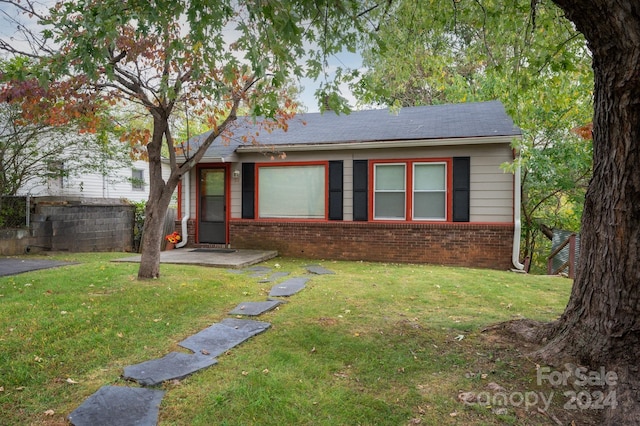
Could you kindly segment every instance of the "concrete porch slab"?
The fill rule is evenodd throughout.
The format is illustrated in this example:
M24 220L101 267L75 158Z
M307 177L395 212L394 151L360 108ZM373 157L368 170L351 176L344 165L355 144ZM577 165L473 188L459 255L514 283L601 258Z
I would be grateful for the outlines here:
M246 249L230 250L210 250L204 251L193 248L181 248L161 252L160 263L177 264L187 264L214 267L220 267L238 269L247 267L274 258L278 255L277 251L251 250ZM126 262L139 263L142 255L135 255L129 257L112 260L115 262Z

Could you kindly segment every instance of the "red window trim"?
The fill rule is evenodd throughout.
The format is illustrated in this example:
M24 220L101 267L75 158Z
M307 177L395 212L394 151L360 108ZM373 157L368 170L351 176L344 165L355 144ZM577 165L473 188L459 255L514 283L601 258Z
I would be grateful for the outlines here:
M386 222L397 223L401 222L424 223L452 223L453 197L453 160L450 156L445 158L413 158L373 160L369 161L369 203L368 208L370 221L379 222ZM413 165L416 163L446 163L446 211L445 220L419 219L413 219L413 172ZM375 185L375 166L378 164L404 164L406 168L405 179L405 216L404 220L378 219L374 219Z
M325 160L321 161L311 161L289 162L283 162L255 163L255 172L254 216L255 220L268 221L282 221L311 222L328 221L329 207L329 202L328 198L329 194L329 161ZM288 167L315 166L324 166L325 189L324 190L324 218L320 219L288 218L262 218L259 214L259 184L260 168L265 167Z

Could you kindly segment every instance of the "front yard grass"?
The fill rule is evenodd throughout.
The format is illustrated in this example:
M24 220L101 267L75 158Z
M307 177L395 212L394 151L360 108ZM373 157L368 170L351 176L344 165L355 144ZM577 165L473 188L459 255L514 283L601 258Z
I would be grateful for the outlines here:
M334 271L336 275L313 276L303 291L287 299L287 303L256 319L272 323L270 329L218 357L219 364L181 380L161 385L167 391L160 408L160 425L349 425L462 424L466 425L551 424L554 418L570 421L575 413L562 412L561 391L547 413L541 403L527 407L514 399L501 410L490 404L463 404L457 396L463 391L485 391L492 382L505 388L505 392L552 392L536 383L536 364L525 356L529 349L481 331L491 324L516 318L552 320L562 313L570 292L571 280L556 277L532 276L489 270L355 262L324 262L277 258L264 264L295 276L305 275L305 264L319 264ZM44 425L67 424L66 416L103 385L138 386L120 377L125 366L161 357L172 351L184 351L176 343L220 320L240 302L265 300L273 283L260 283L248 273L235 274L225 270L195 266L161 265L161 279L137 282L137 264L115 263L109 261L123 254L51 254L49 258L80 262L74 265L0 278L0 417L4 425Z

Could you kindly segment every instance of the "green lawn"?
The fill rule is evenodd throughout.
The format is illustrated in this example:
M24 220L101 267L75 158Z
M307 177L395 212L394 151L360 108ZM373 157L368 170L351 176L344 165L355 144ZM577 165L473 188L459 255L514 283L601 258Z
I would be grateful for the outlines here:
M337 274L312 277L305 290L287 299L287 303L257 319L272 323L272 328L219 357L219 364L178 382L166 383L161 387L167 391L160 410L160 425L353 425L458 424L463 425L550 424L550 416L514 403L500 411L489 405L465 405L458 400L459 391L482 391L493 381L510 392L547 391L536 384L536 366L520 349L481 331L487 325L516 318L554 320L564 309L572 282L562 278L473 269L357 262L321 262L278 258L264 264L296 276L305 274L304 266L314 262L332 270ZM180 350L176 343L220 320L240 302L265 300L272 283L262 284L248 274L234 274L222 269L162 264L160 280L136 281L137 265L109 262L122 254L61 254L48 257L81 262L75 265L0 278L0 424L66 424L66 416L103 385L138 386L120 379L124 367ZM565 421L562 402L557 396L551 411Z

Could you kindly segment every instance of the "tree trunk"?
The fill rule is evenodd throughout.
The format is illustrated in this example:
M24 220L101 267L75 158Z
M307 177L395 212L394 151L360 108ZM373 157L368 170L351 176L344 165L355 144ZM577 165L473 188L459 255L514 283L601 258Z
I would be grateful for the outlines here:
M162 176L161 150L164 131L168 125L167 121L154 116L154 127L152 140L147 146L149 158L149 198L146 204L145 211L144 237L141 248L141 260L137 279L151 279L160 277L160 257L164 223L171 198L179 179L174 169L166 183Z
M594 98L594 171L586 196L581 235L581 258L569 302L562 317L547 329L548 343L538 354L551 365L574 359L595 371L602 366L618 375L617 385L609 388L616 391L617 408L606 410L607 425L640 424L640 381L637 359L640 348L640 76L640 5L636 0L553 0L566 12L567 16L585 36L592 52L595 83Z

